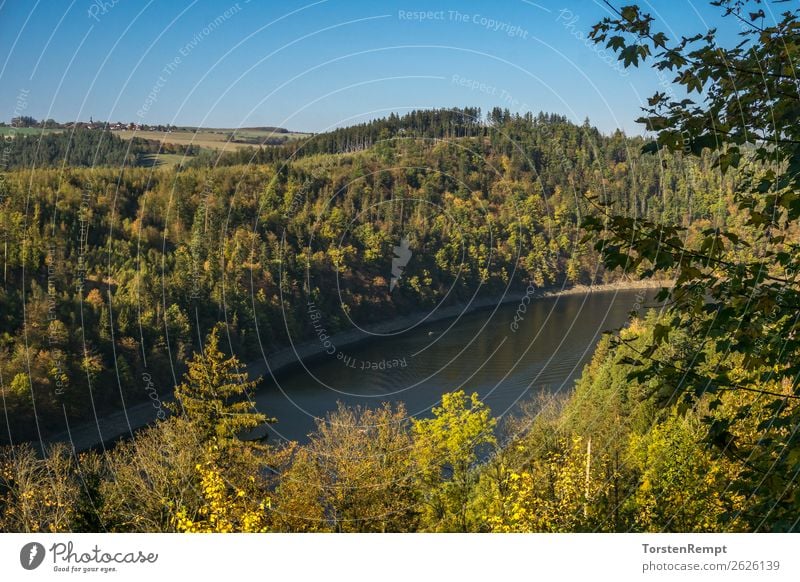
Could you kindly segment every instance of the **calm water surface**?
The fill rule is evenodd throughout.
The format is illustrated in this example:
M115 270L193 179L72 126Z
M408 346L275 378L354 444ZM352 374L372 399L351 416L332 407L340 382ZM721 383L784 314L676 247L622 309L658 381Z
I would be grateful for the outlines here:
M269 440L288 439L304 441L315 425L315 419L336 408L337 401L352 405L376 406L385 401L403 401L411 416L429 416L432 407L438 404L442 393L460 389L479 394L496 416L512 413L522 400L542 391L557 392L571 389L604 331L618 328L626 322L629 313L636 305L653 306L654 289L599 292L531 300L516 331L511 328L519 305L515 303L463 315L458 319L419 325L407 332L373 339L351 347L339 347L336 354L304 362L302 366L279 375L276 383L270 379L256 397L257 408L280 421L270 428Z

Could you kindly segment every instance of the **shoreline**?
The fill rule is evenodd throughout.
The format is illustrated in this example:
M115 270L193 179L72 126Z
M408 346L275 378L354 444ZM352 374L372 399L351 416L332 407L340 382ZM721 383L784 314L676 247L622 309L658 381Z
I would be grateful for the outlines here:
M45 439L44 444L67 443L76 452L105 447L117 441L131 437L134 432L156 422L158 409L154 407L152 401L148 400L73 427L66 431L56 433ZM277 350L256 361L245 364L250 378L277 376L301 365L301 362L312 362L329 354L319 337ZM374 337L396 333L420 324L420 319L430 312L416 312L411 314L392 318L363 329L353 329L333 334L326 339L336 348L353 347ZM646 281L620 281L612 283L593 285L578 285L566 288L553 287L537 289L529 295L533 300L574 295L643 289L655 289L673 285L671 280ZM425 323L439 322L521 301L527 293L515 293L499 298L476 300L469 304L460 303L440 309L425 319ZM171 394L163 397L162 402L171 401ZM258 438L258 434L251 434L252 438Z
M280 349L267 355L267 363L262 359L246 365L251 378L268 375L271 371L275 376L300 365L300 361L312 361L328 355L336 355L336 350L331 354L327 353L319 338L313 338L304 342ZM364 330L354 329L334 333L326 339L336 348L353 347L378 335L378 341L385 335L394 334L420 324L420 320L429 312L419 311L408 315L398 316L370 326ZM543 299L556 297L617 291L629 291L639 289L658 289L665 286L671 286L673 281L668 280L624 281L594 285L578 285L566 288L551 287L538 289L529 296L533 299ZM508 294L501 299L497 297L489 299L476 300L469 304L459 303L440 309L424 320L427 324L457 318L461 316L521 301L527 295L524 293Z

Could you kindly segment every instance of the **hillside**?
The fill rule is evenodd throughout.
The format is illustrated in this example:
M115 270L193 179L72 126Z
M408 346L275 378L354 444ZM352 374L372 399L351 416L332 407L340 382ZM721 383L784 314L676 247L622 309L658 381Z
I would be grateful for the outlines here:
M312 302L325 316L325 329L334 334L352 322L378 321L434 305L446 296L449 302L516 289L606 280L614 276L598 269L598 253L581 238L579 218L596 210L584 195L598 196L631 217L673 217L702 226L716 211L728 187L700 162L669 158L663 166L655 157L638 154L642 140L602 135L594 129L556 117L539 119L507 118L496 129L482 127L476 136L434 140L415 137L391 138L350 153L320 153L272 164L189 169L107 168L7 172L2 182L3 276L0 365L13 438L32 437L31 380L37 414L44 430L62 430L64 411L73 420L148 397L140 379L146 376L156 392L170 393L196 343L195 322L204 330L226 317L237 354L246 359L286 345L288 337L304 339L315 334L303 307ZM415 256L403 272L403 286L390 290L393 249L405 237ZM690 191L686 175L704 182Z

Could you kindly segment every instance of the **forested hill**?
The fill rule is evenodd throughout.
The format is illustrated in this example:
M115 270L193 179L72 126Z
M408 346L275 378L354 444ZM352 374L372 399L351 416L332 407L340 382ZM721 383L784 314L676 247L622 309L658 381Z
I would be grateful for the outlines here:
M577 140L589 139L598 140L603 136L586 122L582 127L568 121L565 116L542 113L512 114L508 109L494 108L484 116L478 107L462 108L417 110L401 115L393 113L386 117L313 135L304 140L276 147L266 147L240 150L202 159L198 163L212 165L228 165L252 163L272 163L322 153L326 154L345 153L364 150L391 139L408 138L436 139L477 138L498 138L503 134L513 142L524 136L521 143L534 144L549 140L552 133L572 133Z
M705 159L691 161L638 154L642 140L602 135L591 127L574 125L555 117L537 120L509 117L473 136L436 140L408 137L379 141L360 152L312 155L268 164L209 168L73 168L10 172L0 175L0 225L3 242L0 300L0 365L6 409L13 438L31 438L34 401L41 427L59 429L65 413L74 420L111 407L147 398L149 389L170 393L199 334L218 321L227 320L236 353L245 360L287 345L287 332L296 340L315 336L305 308L311 301L324 315L328 334L348 328L348 321L372 322L431 307L447 295L450 302L468 299L477 290L488 296L515 289L606 280L595 252L578 228L580 219L595 210L583 195L595 196L632 217L673 217L701 228L725 206L728 187ZM402 286L390 291L393 249L406 236L415 255L404 270Z
M406 137L439 138L474 137L487 134L488 128L482 116L480 108L450 109L415 110L401 116L393 113L386 117L322 133L306 142L301 149L307 153L332 153L365 149L382 140L400 136Z

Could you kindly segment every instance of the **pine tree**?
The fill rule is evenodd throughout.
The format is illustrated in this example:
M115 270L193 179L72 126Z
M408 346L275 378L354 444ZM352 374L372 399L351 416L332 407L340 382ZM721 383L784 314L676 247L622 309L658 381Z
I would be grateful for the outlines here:
M242 365L236 356L226 357L219 347L219 334L221 325L217 324L212 330L200 352L196 352L189 364L182 383L176 387L175 394L179 404L178 408L200 428L201 433L210 438L216 437L220 442L233 438L242 431L250 430L270 420L267 416L255 410L249 397L261 379L249 380L246 372L241 372Z

